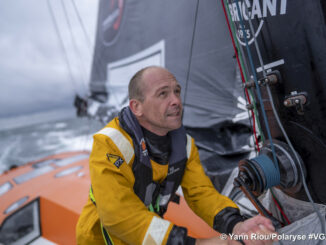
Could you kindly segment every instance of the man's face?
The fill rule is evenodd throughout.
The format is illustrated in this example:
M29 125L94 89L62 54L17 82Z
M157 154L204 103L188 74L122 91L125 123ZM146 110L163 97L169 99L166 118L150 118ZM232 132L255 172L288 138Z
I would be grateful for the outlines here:
M164 135L172 130L177 129L181 126L182 118L182 105L180 96L181 94L181 88L173 75L165 69L157 68L151 68L143 73L141 86L143 90L144 100L141 104L141 110L142 114L139 118L141 125L147 129L158 135Z

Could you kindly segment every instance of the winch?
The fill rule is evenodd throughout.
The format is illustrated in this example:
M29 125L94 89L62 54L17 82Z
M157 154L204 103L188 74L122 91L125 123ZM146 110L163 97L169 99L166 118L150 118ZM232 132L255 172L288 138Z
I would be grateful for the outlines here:
M258 200L257 197L263 193L268 189L272 187L277 187L290 195L298 192L302 186L303 176L306 177L306 171L302 160L297 152L294 153L286 143L274 139L272 143L275 149L276 163L272 161L273 157L271 142L266 141L266 143L262 148L259 155L256 158L241 160L239 164L239 173L234 181L236 186L240 188L257 209L260 214L271 219L275 227L280 227L282 224L273 217L269 213ZM295 160L299 158L299 162ZM303 174L301 173L301 169L303 170ZM297 154L297 157L293 155Z

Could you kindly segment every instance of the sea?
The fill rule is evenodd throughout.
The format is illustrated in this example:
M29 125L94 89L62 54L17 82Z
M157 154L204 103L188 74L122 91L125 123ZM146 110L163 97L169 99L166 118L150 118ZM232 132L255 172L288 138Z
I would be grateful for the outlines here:
M44 112L40 112L8 118L0 118L0 174L14 166L18 166L23 165L31 161L35 161L54 154L72 151L78 151L82 150L91 151L92 145L92 135L105 126L104 124L95 119L77 117L73 107L66 109L57 109Z

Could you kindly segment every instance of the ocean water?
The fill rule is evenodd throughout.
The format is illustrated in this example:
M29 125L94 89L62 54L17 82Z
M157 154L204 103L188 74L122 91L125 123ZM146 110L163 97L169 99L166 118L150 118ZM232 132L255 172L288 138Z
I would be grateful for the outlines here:
M42 113L38 113L11 118L0 119L0 174L7 170L12 166L19 166L27 163L53 154L71 151L87 150L90 151L92 146L92 135L105 125L96 120L87 118L77 118L74 114L74 110L58 110Z

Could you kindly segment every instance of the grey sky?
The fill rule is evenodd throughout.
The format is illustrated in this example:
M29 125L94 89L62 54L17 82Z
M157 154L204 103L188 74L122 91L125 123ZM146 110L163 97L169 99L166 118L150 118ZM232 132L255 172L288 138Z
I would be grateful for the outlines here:
M48 6L48 0L1 0L0 5L0 118L28 113L72 106L75 93L83 95L87 92L95 32L98 6L98 0L49 0L52 7L69 60L74 80L72 82L65 60L60 41L55 29ZM86 40L73 7L73 2L75 2L86 29L87 34L91 39L91 45ZM76 45L73 42L64 13L63 3L68 14L72 32Z

